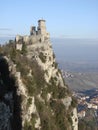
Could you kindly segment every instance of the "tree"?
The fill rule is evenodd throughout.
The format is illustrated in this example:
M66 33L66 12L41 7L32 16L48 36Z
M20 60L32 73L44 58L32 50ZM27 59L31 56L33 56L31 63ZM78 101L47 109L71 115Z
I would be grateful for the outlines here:
M22 50L22 54L24 54L24 56L27 52L27 48L25 43L23 43Z

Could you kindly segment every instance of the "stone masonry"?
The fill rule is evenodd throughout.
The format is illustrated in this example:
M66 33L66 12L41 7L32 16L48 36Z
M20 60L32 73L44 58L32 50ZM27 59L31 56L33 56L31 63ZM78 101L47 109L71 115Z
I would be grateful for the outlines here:
M17 35L15 39L16 45L16 49L18 50L22 50L23 43L24 44L25 44L29 45L34 43L43 42L48 39L50 38L50 34L47 32L46 27L45 20L41 19L42 20L38 20L38 25L37 30L35 26L32 26L30 30L30 35L23 36Z

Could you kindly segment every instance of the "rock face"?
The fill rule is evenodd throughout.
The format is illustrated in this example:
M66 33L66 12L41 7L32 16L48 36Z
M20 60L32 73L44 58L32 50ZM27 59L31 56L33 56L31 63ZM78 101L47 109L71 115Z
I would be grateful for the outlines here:
M21 123L20 106L21 102L20 101L20 97L18 95L17 90L18 90L15 82L15 78L14 76L16 73L16 69L13 63L12 61L7 58L8 57L3 56L1 57L0 58L0 130L10 130L15 129L13 130L21 129L22 127Z
M10 119L11 115L9 105L8 107L5 103L4 105L4 102L0 102L0 130L6 129L10 128Z
M78 130L78 120L77 116L76 103L63 79L61 73L55 60L55 56L52 49L51 43L49 38L45 39L41 42L36 38L35 37L34 29L33 31L31 31L34 35L35 41L37 41L32 43L30 40L30 45L26 40L24 43L26 45L25 49L18 49L22 51L19 51L13 47L17 46L16 45L18 41L16 41L20 39L23 37L17 37L15 43L14 40L12 45L9 45L10 51L7 55L9 57L4 57L4 55L1 59L5 61L2 66L2 60L0 60L0 68L4 66L6 62L7 66L8 76L7 78L3 75L4 71L0 70L1 79L0 80L1 85L2 87L5 83L5 82L10 80L10 84L6 84L4 89L0 88L0 92L2 90L3 94L0 93L0 97L2 97L2 100L0 102L0 130L6 130L6 128L10 130L44 130ZM2 48L2 53L5 54L6 46ZM12 77L14 78L14 82L11 81ZM44 31L40 30L44 33L46 33L44 27ZM22 41L21 45L24 45ZM6 87L9 86L9 89ZM40 27L40 22L39 25ZM8 104L7 102L8 99ZM3 110L1 109L4 108Z

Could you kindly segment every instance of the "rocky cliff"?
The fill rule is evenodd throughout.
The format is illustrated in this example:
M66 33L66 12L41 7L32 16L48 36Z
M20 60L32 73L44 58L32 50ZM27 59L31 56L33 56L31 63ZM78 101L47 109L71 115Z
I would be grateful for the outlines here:
M69 90L62 77L62 75L55 60L55 56L52 49L51 43L49 39L47 39L42 42L43 41L38 41L31 44L31 42L27 45L23 42L22 50L16 50L15 46L16 46L17 43L15 41L11 41L6 45L0 48L1 55L0 62L0 130L55 130L78 130L78 122L76 106L76 101Z

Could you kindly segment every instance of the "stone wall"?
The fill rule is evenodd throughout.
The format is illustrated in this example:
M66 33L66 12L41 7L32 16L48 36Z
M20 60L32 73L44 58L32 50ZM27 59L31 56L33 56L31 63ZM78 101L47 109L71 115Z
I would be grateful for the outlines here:
M25 43L28 45L33 44L39 42L40 42L40 43L45 41L46 40L50 38L50 35L46 30L45 20L39 20L38 23L38 28L37 29L38 29L37 31L35 25L34 27L33 25L30 30L30 35L28 36L29 35L23 36L17 35L15 39L16 43L16 49L18 50L22 50L22 46L24 42Z

